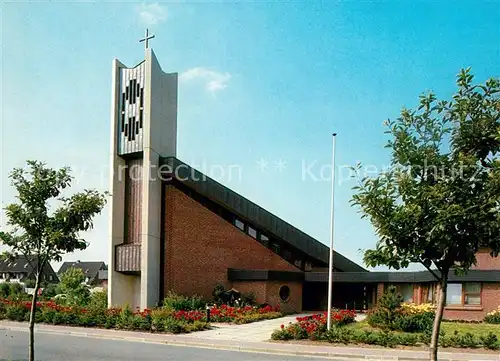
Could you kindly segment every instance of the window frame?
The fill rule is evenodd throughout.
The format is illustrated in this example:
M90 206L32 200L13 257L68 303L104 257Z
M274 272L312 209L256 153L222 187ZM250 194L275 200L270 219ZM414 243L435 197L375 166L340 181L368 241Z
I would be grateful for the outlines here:
M448 288L451 285L460 285L461 289L460 304L454 303L450 303L449 305L447 301L445 307L478 307L482 306L482 301L483 297L482 296L483 286L482 282L453 282L447 284L447 298L449 293ZM466 292L466 284L475 284L479 285L479 292ZM475 304L466 303L466 296L479 296L479 303Z
M464 282L466 283L462 283L462 305L465 306L481 306L482 304L482 291L483 287L481 282ZM466 286L464 286L468 284L475 284L479 285L479 292L467 292L466 290ZM475 304L466 303L466 297L471 295L480 297L479 298L479 303Z

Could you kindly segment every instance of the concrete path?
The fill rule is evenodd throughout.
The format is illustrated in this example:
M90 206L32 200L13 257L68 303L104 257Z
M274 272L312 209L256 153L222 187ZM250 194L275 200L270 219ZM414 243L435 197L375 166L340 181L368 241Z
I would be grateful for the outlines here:
M287 325L291 322L296 322L296 317L307 315L305 314L287 316L276 319L262 321L240 325L213 323L212 325L213 329L184 335L186 338L200 339L221 340L238 341L261 342L270 340L273 331L278 330L282 324Z
M118 340L130 342L191 347L249 352L326 358L341 361L425 361L429 360L427 351L360 347L348 347L339 345L284 342L269 342L242 340L235 340L194 337L195 334L181 335L159 334L139 332L76 327L36 324L36 334L43 334L62 335L83 338ZM439 353L439 361L500 361L500 353L484 353L484 349L471 352L460 350L454 352L444 351ZM28 329L27 323L22 323L6 321L0 321L0 330L6 332L13 331L26 333ZM282 317L281 322L286 321Z

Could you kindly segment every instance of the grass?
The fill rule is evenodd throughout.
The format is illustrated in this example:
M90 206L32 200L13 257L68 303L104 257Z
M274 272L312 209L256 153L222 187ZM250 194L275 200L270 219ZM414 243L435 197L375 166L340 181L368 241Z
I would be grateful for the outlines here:
M456 331L463 333L469 332L473 334L478 336L482 335L486 335L491 332L497 335L500 340L500 324L473 323L446 322L442 322L442 329L447 335L451 335ZM378 330L372 327L365 321L360 322L355 322L346 326L354 329L365 330ZM395 333L403 333L398 331L392 331Z
M478 335L486 335L490 332L495 333L500 339L500 324L473 323L444 322L443 321L442 328L446 334L452 334L456 331L459 331L461 333L469 332Z

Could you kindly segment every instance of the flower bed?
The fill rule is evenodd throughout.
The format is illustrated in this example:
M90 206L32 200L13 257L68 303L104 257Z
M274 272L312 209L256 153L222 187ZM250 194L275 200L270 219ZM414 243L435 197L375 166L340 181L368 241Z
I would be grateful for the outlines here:
M303 339L318 340L323 338L323 336L327 330L327 312L319 314L296 318L297 322L290 324L287 326L281 324L281 330L273 332L272 339L276 340ZM355 311L349 310L341 310L339 311L332 312L331 319L331 324L337 327L340 327L348 324L354 322L355 318Z
M132 312L129 307L119 308L94 307L90 305L87 307L67 306L60 305L51 300L46 302L37 302L35 318L37 323L61 324L88 327L98 327L133 330L178 333L197 331L209 328L205 311L196 310L184 311L177 311L167 307ZM261 308L251 306L239 307L233 307L222 305L211 309L211 322L220 322L245 323L266 319L281 317L279 309L268 306ZM0 300L0 319L7 319L15 321L29 321L31 301L20 301Z
M358 323L354 321L354 311L337 311L332 314L332 328L327 331L326 324L327 317L326 313L297 318L297 322L286 325L281 325L281 329L274 332L271 338L275 340L301 340L324 341L332 343L377 345L387 347L394 347L398 345L407 346L427 346L430 342L430 329L425 332L403 332L386 329L382 330L372 327L365 322ZM491 331L483 334L476 332L463 332L456 330L449 333L442 331L440 342L440 347L471 348L484 348L494 350L500 349L500 342L498 336ZM410 319L429 312L426 306L412 312L408 311L405 315ZM413 306L407 305L405 308L415 310Z

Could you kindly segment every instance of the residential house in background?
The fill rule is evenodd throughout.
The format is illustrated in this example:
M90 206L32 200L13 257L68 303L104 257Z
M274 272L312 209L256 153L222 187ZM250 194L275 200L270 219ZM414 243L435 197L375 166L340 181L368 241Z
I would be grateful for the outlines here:
M77 268L82 270L85 277L85 282L89 285L101 287L107 287L107 268L106 264L102 261L82 261L78 260L73 262L64 262L61 266L58 272L59 276L70 268Z
M34 280L35 278L34 270L37 266L39 260L35 257L30 263L24 256L20 256L14 260L0 259L0 283L5 282L14 282L23 283L27 280ZM58 279L57 275L50 264L48 262L42 270L41 278L41 282L57 283Z

